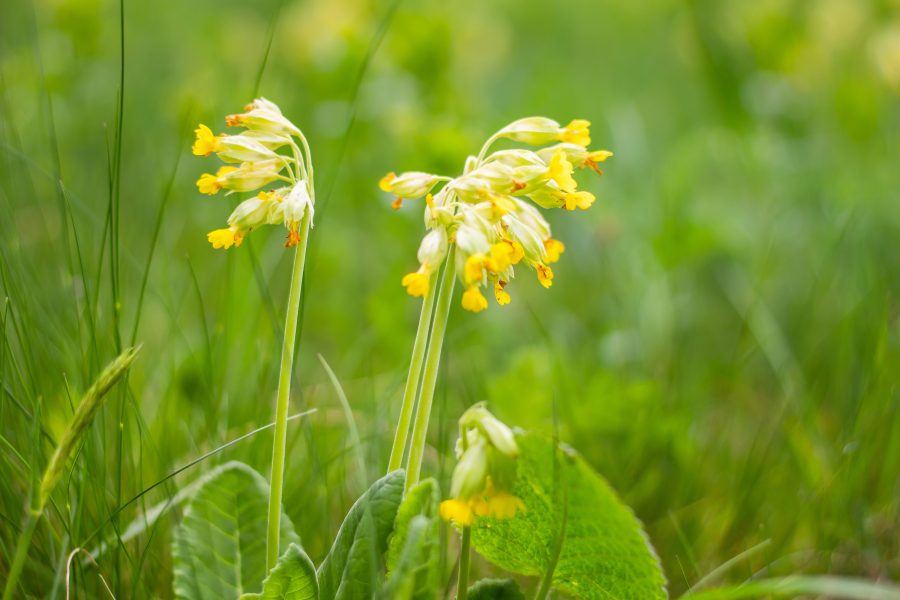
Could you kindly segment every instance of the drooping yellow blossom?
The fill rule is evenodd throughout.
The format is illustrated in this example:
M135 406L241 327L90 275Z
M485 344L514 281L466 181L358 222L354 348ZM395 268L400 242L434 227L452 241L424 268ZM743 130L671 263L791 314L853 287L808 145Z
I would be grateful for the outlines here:
M476 285L472 285L467 288L464 293L462 299L462 304L463 308L469 311L477 313L485 310L488 306L487 300L482 294L478 286Z
M552 282L554 275L552 269L548 266L542 263L537 263L535 266L538 279L541 284L544 288L548 288L552 286Z
M576 209L587 210L595 202L595 197L592 193L585 191L575 191L566 193L564 197L564 206L566 210L572 211Z
M602 175L602 171L598 168L598 163L604 162L615 154L606 150L599 150L588 152L584 163L582 167L586 166L594 170L597 174Z
M243 236L230 227L225 229L219 229L211 231L207 235L208 240L213 247L217 249L221 248L226 249L233 247L231 246L239 247L243 241Z
M510 303L511 297L509 293L504 289L508 282L502 280L498 280L494 285L494 292L495 298L498 304L502 306Z
M552 155L549 167L548 177L559 185L560 188L566 191L575 191L577 184L572 175L574 169L572 163L568 161L564 152L560 150Z
M484 272L484 255L476 254L468 257L465 263L464 270L464 279L465 283L470 285L482 280Z
M387 192L391 192L392 188L391 184L396 178L396 174L393 172L389 172L383 177L379 181L379 188L383 191Z
M408 274L404 276L401 283L405 287L408 294L414 297L423 297L427 294L429 287L429 276L423 272L417 271Z
M479 153L467 159L462 174L454 178L416 171L386 174L379 182L380 189L394 196L393 206L398 209L403 199L425 198L424 219L427 237L438 231L447 245L455 244L453 270L464 286L462 304L467 310L479 311L485 309L484 286L492 286L497 304L504 305L511 301L505 286L514 279L516 266L521 263L535 270L542 287L552 286L553 273L548 265L558 261L566 246L552 238L550 225L538 209L586 210L596 201L593 193L578 189L574 169L588 167L598 171L597 166L613 154L606 150L589 151L590 123L582 119L571 120L565 127L553 119L537 116L514 121L490 136ZM448 253L443 245L425 244L441 252L419 253L419 262L430 274L437 270ZM500 139L540 147L532 149L517 147L491 151L492 145Z
M560 256L565 250L565 245L560 241L551 238L544 241L544 246L547 256L546 263L551 264L559 261Z
M490 253L494 266L494 272L504 272L507 268L515 263L514 259L516 255L516 251L513 244L504 240L498 243L492 244Z
M441 518L447 521L452 521L458 525L464 527L472 525L474 521L474 512L469 501L454 499L451 499L440 502L439 510Z
M284 245L285 248L296 247L300 243L301 239L300 235L297 228L296 224L290 228Z
M199 124L198 128L195 130L196 138L192 148L192 154L199 156L208 156L212 153L218 151L220 144L220 137L214 135L210 128L203 124Z
M236 167L226 166L221 166L215 175L207 173L202 174L196 183L198 190L202 193L209 195L213 195L217 194L219 190L223 189L225 181L225 175L238 169Z
M565 126L559 136L560 141L571 143L585 147L590 145L591 140L589 132L590 122L582 119L575 119Z
M215 153L220 160L231 165L221 166L215 174L204 173L196 182L199 192L212 196L224 189L230 193L256 191L276 181L288 184L280 188L264 191L239 203L227 219L228 228L211 231L207 237L214 248L238 247L247 233L264 225L283 224L287 230L286 247L297 246L305 233L299 226L304 219L311 227L314 205L311 185L312 167L308 145L301 131L283 115L277 105L263 98L257 98L245 107L245 113L227 116L226 121L229 126L244 126L245 130L234 135L226 134L214 135L210 128L202 124L198 126L192 150L195 155L206 156ZM290 153L279 153L286 146L290 148Z
M451 482L451 498L440 503L440 514L443 519L462 527L472 526L476 517L490 517L498 519L507 519L515 517L516 513L527 510L525 504L510 491L516 480L516 462L519 452L513 431L495 417L480 403L465 412L459 421L460 435L456 448L458 462L454 470Z

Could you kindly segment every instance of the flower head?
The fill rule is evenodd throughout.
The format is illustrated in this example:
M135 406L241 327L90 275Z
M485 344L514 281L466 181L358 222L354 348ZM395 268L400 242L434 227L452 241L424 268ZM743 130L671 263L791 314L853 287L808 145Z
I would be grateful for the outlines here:
M430 282L429 277L448 253L449 244L456 244L456 273L463 283L462 307L473 312L480 312L489 306L481 287L492 286L496 302L502 306L510 303L511 297L507 287L515 275L515 267L521 263L535 270L540 283L544 288L552 286L553 272L548 265L558 261L566 246L551 237L550 226L537 208L588 209L596 200L591 191L579 190L574 169L588 167L598 172L597 164L612 156L612 152L587 150L590 138L588 121L577 119L564 126L546 117L530 117L514 121L491 136L477 157L469 157L463 173L454 178L416 171L387 174L379 183L380 189L395 196L394 207L400 209L403 199L425 198L424 221L428 232L419 251L420 269L403 277L403 285L412 296L424 296ZM493 143L500 139L536 146L552 144L539 149L513 148L488 153ZM445 241L441 246L428 240L436 233Z
M441 503L440 512L443 519L453 522L460 526L471 526L476 516L488 516L499 519L513 518L517 512L526 510L524 503L511 492L516 478L516 462L519 452L512 430L496 418L481 404L477 404L465 412L459 421L460 434L456 448L458 462L451 479L451 498Z
M215 174L205 173L196 181L199 192L212 196L224 189L228 193L256 191L274 182L282 183L282 187L265 191L238 204L228 219L228 228L215 230L206 235L213 248L238 247L247 233L258 227L268 224L283 224L288 231L285 247L296 246L301 240L300 222L306 217L311 221L314 208L311 158L306 141L301 131L283 115L277 105L263 98L258 98L244 108L246 112L226 117L227 125L233 127L241 126L247 129L234 135L224 134L215 135L209 127L201 124L196 130L196 138L192 150L195 155L206 156L215 153L219 159L228 164L219 168ZM291 153L285 154L279 151L287 147Z

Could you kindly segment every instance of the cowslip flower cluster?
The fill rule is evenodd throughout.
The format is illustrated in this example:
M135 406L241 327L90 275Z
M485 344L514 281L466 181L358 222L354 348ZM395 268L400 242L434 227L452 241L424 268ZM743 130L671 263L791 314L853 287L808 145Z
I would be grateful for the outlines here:
M441 502L440 513L443 519L464 527L469 526L474 522L475 516L488 516L500 519L513 518L518 511L525 511L525 506L521 499L511 493L516 477L516 462L519 452L513 432L479 403L467 410L459 420L460 437L457 441L456 454L458 461L453 473L451 483L451 499Z
M535 270L539 284L548 289L552 284L554 275L550 265L558 261L566 246L551 236L550 226L534 205L544 208L587 209L595 202L594 194L578 189L573 175L575 168L589 168L602 175L598 165L613 154L605 150L588 151L590 122L576 119L564 126L549 118L532 117L514 121L490 137L477 157L468 157L463 175L453 178L421 172L389 173L380 182L380 189L397 197L392 206L399 209L404 199L425 198L425 226L428 231L418 250L419 269L403 277L402 284L411 296L425 296L431 284L431 278L447 255L450 244L456 243L456 270L465 287L461 304L467 310L479 312L487 308L488 303L480 288L491 286L498 305L506 305L512 300L506 288L515 275L514 266L523 263ZM544 148L534 150L522 148L506 149L487 154L491 146L501 139Z
M258 98L244 107L245 113L226 116L226 124L230 127L244 127L243 131L234 135L213 133L210 128L201 123L195 131L196 138L192 148L193 155L202 156L217 155L226 165L219 168L215 174L205 173L195 182L201 194L214 195L224 189L227 193L256 191L275 182L282 183L280 187L261 191L255 196L240 203L227 219L228 227L209 232L207 238L214 248L238 247L249 232L263 225L283 224L288 230L285 247L296 246L300 241L300 224L308 210L311 219L314 208L311 158L307 141L299 128L286 118L276 104L263 98ZM303 153L294 138L301 142ZM290 150L290 154L283 154L282 149Z

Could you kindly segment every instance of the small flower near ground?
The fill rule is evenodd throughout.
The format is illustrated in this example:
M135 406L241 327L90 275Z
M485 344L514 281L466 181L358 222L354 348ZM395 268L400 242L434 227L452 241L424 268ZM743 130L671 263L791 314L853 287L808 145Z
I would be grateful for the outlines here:
M516 462L519 452L513 432L486 409L483 404L477 404L466 411L459 420L460 434L456 448L458 462L453 473L451 483L451 498L442 502L440 506L440 513L443 519L464 527L472 525L476 516L488 516L500 519L508 519L525 510L525 504L511 492L516 476Z
M196 138L192 148L193 155L204 156L215 155L226 164L213 173L203 173L196 182L199 192L212 196L225 189L226 194L255 191L277 182L280 187L259 192L256 196L241 202L227 219L228 227L214 230L206 235L213 248L239 247L247 234L260 226L283 224L287 230L286 247L297 246L301 240L300 223L308 210L311 219L314 209L312 195L312 168L307 143L301 131L283 115L277 105L263 98L258 98L246 106L244 113L226 116L226 122L229 127L245 127L243 131L236 134L214 134L210 128L201 123L195 131ZM288 147L290 154L279 152Z
M522 264L534 270L539 283L544 287L552 286L554 274L550 265L560 260L566 245L551 237L550 226L536 207L586 211L596 201L593 193L579 189L574 174L576 169L589 168L602 175L598 165L613 155L608 150L587 150L590 143L589 121L577 119L564 126L546 117L531 117L513 122L490 137L478 157L469 157L463 174L454 178L421 172L389 173L379 182L379 187L395 197L392 207L400 208L405 199L425 198L424 215L427 233L419 249L419 268L403 277L401 282L411 296L425 296L433 282L432 276L446 257L450 244L457 244L455 271L464 285L462 306L473 313L484 310L489 306L483 287L489 286L498 305L508 305L512 299L507 287L515 276L515 266ZM535 151L523 148L501 150L488 154L490 147L500 139L542 147ZM437 231L442 243L433 238Z

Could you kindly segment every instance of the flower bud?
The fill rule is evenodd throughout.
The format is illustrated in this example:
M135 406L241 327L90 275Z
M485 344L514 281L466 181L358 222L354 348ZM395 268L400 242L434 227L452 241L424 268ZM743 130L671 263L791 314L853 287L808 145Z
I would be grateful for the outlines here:
M488 464L485 443L481 440L475 440L462 454L454 470L451 481L451 496L458 498L467 498L477 494L484 489Z
M284 222L288 224L296 223L300 222L303 217L305 210L310 210L310 215L312 218L313 207L306 181L302 180L294 185L281 203L282 207Z
M261 143L259 140L243 135L236 135L232 136L226 135L220 137L217 154L222 161L227 163L250 162L258 162L263 160L272 159L277 156L275 152Z
M417 256L418 260L426 269L430 273L438 268L446 255L448 250L448 238L446 229L441 226L429 232L423 239L420 245Z
M515 121L502 129L498 133L499 136L515 141L533 145L541 145L556 141L562 130L558 122L548 118L542 117L530 117Z
M408 198L410 199L419 198L426 195L442 178L428 173L420 172L405 172L398 176L393 173L389 173L379 181L379 187L384 191L389 192L400 198Z
M226 117L227 126L242 126L251 130L279 135L292 136L300 136L301 132L296 126L283 116L277 105L263 98L258 98L245 107L246 113L230 115Z

